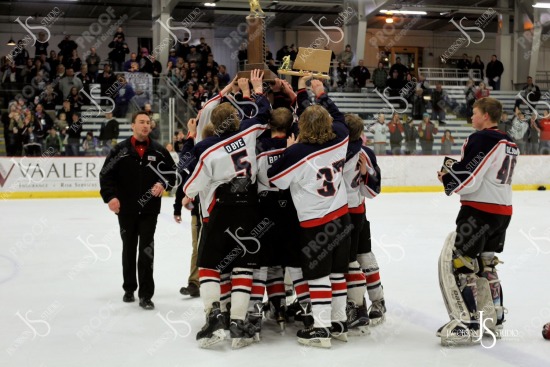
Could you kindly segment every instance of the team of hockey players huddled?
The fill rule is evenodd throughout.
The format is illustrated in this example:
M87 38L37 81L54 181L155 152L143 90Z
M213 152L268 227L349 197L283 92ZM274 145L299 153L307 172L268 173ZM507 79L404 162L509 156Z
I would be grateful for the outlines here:
M363 144L364 122L358 115L343 114L325 92L323 83L308 76L300 77L297 92L283 79L265 84L261 70L252 70L249 78L237 78L203 107L197 119L188 122L189 134L181 153L178 168L183 178L184 207L200 204L202 223L198 252L200 291L206 314L206 323L196 336L200 347L208 348L224 340L228 329L233 348L240 348L260 340L263 321L276 322L283 331L287 322L304 323L297 333L298 342L310 346L330 348L332 339L347 341L348 335L369 335L369 328L384 323L386 309L377 261L371 249L370 222L366 219L365 200L375 198L381 189L381 172L373 151ZM438 331L446 341L462 340L472 327L462 327L479 314L464 291L474 292L472 270L457 276L456 268L470 269L474 261L468 256L453 257L453 238L447 240L449 253L441 258L447 261L439 267L443 293L462 299L453 304L445 299L453 321ZM500 287L494 267L499 261L491 256L483 265L486 276L477 278L477 287L488 290L485 304L494 304L490 291ZM285 276L292 280L295 297L294 303L287 304ZM503 307L493 307L495 323L503 324ZM454 263L452 270L443 267Z

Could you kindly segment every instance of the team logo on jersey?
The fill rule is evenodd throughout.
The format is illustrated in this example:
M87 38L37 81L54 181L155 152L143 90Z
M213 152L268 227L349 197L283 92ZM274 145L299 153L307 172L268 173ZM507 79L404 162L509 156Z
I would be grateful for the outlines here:
M154 156L148 156L148 161L156 161L156 157Z
M279 206L283 208L286 207L287 204L287 200L278 200Z
M228 144L224 146L224 150L225 149L227 153L231 153L235 151L245 147L246 146L244 140L241 138L239 138L239 139Z

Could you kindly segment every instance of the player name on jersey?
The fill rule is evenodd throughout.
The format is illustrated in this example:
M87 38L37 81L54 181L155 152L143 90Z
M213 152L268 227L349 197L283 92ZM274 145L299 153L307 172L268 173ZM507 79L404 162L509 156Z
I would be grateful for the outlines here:
M516 147L511 146L507 145L506 148L506 154L513 155L517 156L519 153L519 149Z
M224 148L225 149L227 153L231 153L244 147L245 147L245 143L243 139L244 138L239 138L238 140L234 141L229 144L225 145Z
M267 157L269 165L271 165L279 159L282 155L283 154L275 154L277 155L272 155Z

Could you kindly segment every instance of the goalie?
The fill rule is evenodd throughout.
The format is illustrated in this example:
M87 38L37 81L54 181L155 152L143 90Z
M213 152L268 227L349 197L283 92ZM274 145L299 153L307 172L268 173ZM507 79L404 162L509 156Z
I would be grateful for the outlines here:
M451 321L437 331L443 345L469 344L481 341L484 331L498 338L504 319L503 295L496 268L499 261L495 254L503 251L506 231L511 219L512 211L512 195L511 182L519 151L512 138L504 132L498 130L497 126L502 110L502 105L498 100L491 98L483 98L475 102L473 109L472 124L477 131L467 138L462 148L462 156L460 162L446 157L442 170L438 174L439 181L443 183L447 196L455 193L461 196L461 207L456 220L456 232L451 233L447 238L439 260L439 277L441 289Z

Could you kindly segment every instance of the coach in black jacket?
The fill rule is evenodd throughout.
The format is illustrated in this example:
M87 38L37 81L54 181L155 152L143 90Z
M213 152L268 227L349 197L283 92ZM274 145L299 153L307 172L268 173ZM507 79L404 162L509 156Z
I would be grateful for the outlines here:
M123 302L134 302L134 292L138 287L136 279L136 253L139 239L139 257L137 263L140 305L145 309L154 309L154 305L151 299L154 293L153 267L154 251L154 236L157 220L161 205L161 197L164 191L174 186L176 178L176 171L173 160L167 150L148 136L151 130L151 121L148 115L142 112L138 112L133 116L131 126L134 136L117 144L106 159L100 174L100 192L103 200L118 217L123 245L123 288L125 292Z

